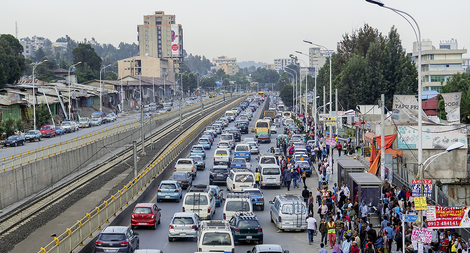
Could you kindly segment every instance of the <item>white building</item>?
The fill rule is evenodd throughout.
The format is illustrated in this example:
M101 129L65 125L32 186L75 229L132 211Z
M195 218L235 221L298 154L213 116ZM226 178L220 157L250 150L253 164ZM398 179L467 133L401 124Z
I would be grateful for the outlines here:
M458 45L457 40L453 39L447 41L440 41L438 50L435 48L430 40L422 40L421 61L421 68L418 67L421 71L423 90L435 90L439 91L441 88L441 83L445 86L446 81L455 74L460 72L464 72L464 65L467 61L461 57L463 54L467 53L467 49L458 49ZM418 62L418 51L417 42L413 42L413 46L412 61L413 59L417 65Z
M22 39L20 39L20 43L23 47L23 54L25 58L28 58L34 54L34 48L30 40Z
M322 50L318 47L311 47L313 48L309 48L309 67L314 70L312 72L313 77L318 71L325 63L326 62L326 58L332 55L333 51L331 50Z
M279 72L279 70L285 70L283 69L292 63L292 59L290 58L281 58L279 59L274 59L274 69Z

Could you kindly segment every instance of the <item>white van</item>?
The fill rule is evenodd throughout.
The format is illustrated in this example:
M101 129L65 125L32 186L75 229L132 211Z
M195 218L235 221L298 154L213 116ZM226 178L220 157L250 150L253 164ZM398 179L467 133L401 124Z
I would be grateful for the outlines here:
M253 188L255 179L254 175L250 170L246 169L232 169L229 174L226 180L226 183L228 191L233 192L242 192L244 188Z
M196 185L191 187L185 195L182 208L182 212L193 212L197 214L200 218L205 219L212 219L215 212L216 204L214 193L209 186L205 185Z
M234 241L230 226L228 221L218 220L211 221L201 221L197 239L197 244L198 252L230 252L234 253L235 251Z
M222 148L219 148L214 151L214 165L220 165L220 164L224 165L228 165L230 166L231 159L230 156L230 150Z
M229 193L226 198L225 201L223 212L223 219L226 220L230 220L235 213L238 212L251 212L253 211L253 207L250 194L246 193Z
M278 165L274 164L266 164L262 165L259 165L258 170L259 168L260 174L260 188L267 187L271 187L269 186L280 188L281 186L281 171Z
M225 114L225 118L226 116L229 120L230 121L234 121L235 117L235 115L233 111L226 111Z

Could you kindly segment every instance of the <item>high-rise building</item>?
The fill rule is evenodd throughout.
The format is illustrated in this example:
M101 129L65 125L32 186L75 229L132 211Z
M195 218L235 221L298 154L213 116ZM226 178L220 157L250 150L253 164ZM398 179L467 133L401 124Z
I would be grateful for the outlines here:
M139 46L139 52L141 56L149 56L159 58L183 58L183 30L181 24L177 24L176 21L175 15L165 15L164 11L155 11L155 15L144 15L144 24L137 26L138 37L137 38Z
M283 69L292 63L292 59L290 58L283 58L285 59L279 58L281 59L274 59L274 66L275 70L279 72L279 70L285 70Z
M219 56L218 58L214 58L213 60L213 64L215 64L218 70L219 69L223 69L227 75L233 75L237 73L238 73L239 69L236 58L229 58L226 56Z
M457 40L452 39L448 41L441 41L439 45L439 49L437 49L432 45L432 41L428 40L423 40L421 44L422 45L421 52L421 67L417 70L421 70L422 84L422 90L435 90L440 91L441 87L441 83L445 84L449 79L453 75L460 72L465 72L464 67L465 61L462 57L463 54L467 53L467 49L458 49L458 45ZM418 62L418 51L417 42L413 42L413 46L412 61L413 59L417 65Z
M311 47L313 48L309 48L309 67L313 69L313 75L317 75L316 74L321 67L325 64L326 60L326 58L332 55L333 51L331 50L322 50L318 47Z

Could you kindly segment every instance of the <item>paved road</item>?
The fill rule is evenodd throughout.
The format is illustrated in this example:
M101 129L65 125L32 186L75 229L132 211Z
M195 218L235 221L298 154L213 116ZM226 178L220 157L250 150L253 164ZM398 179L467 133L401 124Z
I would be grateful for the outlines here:
M167 238L170 219L174 213L182 210L182 202L178 203L174 202L160 202L156 204L162 209L162 216L161 223L156 230L152 230L144 228L138 228L135 230L139 233L141 249L159 249L165 252L171 252L188 253L197 251L197 246L195 240L168 242ZM291 252L305 252L306 250L316 252L320 249L318 243L308 246L307 232L277 232L274 226L270 221L269 211L271 206L268 202L273 199L276 195L287 192L286 188L279 189L262 189L266 203L266 207L264 211L255 211L262 226L264 234L264 243L269 244L280 244ZM215 147L213 147L206 158L206 170L199 171L194 184L209 184L209 173L207 168L213 167L213 154ZM235 246L235 253L243 253L253 248L253 244L243 244ZM263 154L269 148L275 145L276 133L271 137L273 141L271 144L260 144L260 150ZM156 202L156 189L152 187L151 192L142 202ZM118 225L130 226L130 217L118 217ZM317 181L316 177L307 179L307 185L313 187L309 190L313 191ZM222 220L222 215L223 205L217 208L214 219ZM257 164L256 155L254 155L251 160L252 168L256 168ZM301 188L291 189L291 193L301 194ZM248 137L254 137L253 133L242 135L242 139ZM190 155L188 149L182 153L183 158ZM254 124L256 117L254 117L251 123L250 129ZM214 143L218 143L218 136ZM319 238L316 238L315 242L319 242ZM93 252L90 248L87 252ZM227 188L223 185L223 189ZM258 114L260 110L256 112Z

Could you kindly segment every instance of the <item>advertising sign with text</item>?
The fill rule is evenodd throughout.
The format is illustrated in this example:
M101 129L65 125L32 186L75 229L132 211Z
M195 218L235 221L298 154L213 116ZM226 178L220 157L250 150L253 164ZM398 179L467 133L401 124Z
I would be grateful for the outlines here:
M470 211L470 207L466 206L460 207L447 207L431 205L428 205L426 216L427 226L429 228L449 228L470 227L470 216L469 218Z

